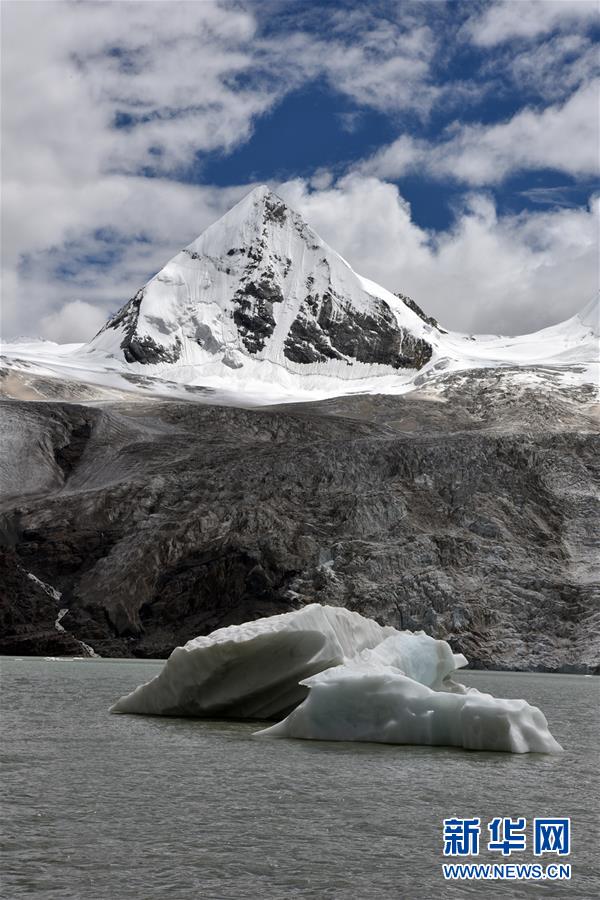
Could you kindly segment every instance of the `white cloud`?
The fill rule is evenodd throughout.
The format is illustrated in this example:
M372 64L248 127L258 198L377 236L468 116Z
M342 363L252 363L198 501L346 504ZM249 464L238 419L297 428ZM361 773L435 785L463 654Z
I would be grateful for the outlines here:
M405 33L390 26L385 29L380 26L362 35L360 43L348 46L342 43L330 42L317 49L324 72L334 87L352 97L359 103L385 111L408 109L414 109L427 113L441 92L441 88L433 85L429 79L430 65L436 49L437 42L431 30L424 26Z
M509 76L516 90L526 89L535 92L546 101L563 100L583 85L593 80L600 72L600 62L597 45L591 38L583 34L568 33L556 35L535 45L527 44L523 49L516 49L513 44L508 51L494 56L492 68L496 70L502 69L503 73Z
M381 148L371 157L358 165L356 169L365 174L372 174L387 179L397 179L419 168L426 169L433 150L433 146L422 140L415 140L410 134L403 134L390 144Z
M575 176L587 176L598 172L599 125L598 117L599 81L595 81L582 87L565 102L541 110L523 109L506 122L492 125L456 125L447 139L437 144L428 144L404 135L387 147L383 148L361 166L361 170L386 178L397 178L418 167L438 177L451 178L473 185L488 185L501 182L509 174L528 169L553 168Z
M581 309L594 293L598 282L598 201L589 209L526 213L498 218L492 200L484 194L469 195L452 231L438 234L430 234L413 223L409 204L401 197L396 186L375 178L354 174L339 181L335 186L310 192L303 180L294 180L282 186L279 191L304 215L312 226L361 273L395 292L405 292L449 328L473 332L524 333L564 319Z
M322 77L334 89L350 98L358 104L388 113L411 109L425 117L442 94L442 88L434 84L431 78L431 67L438 45L436 35L427 25L413 22L398 22L384 18L375 18L366 11L349 12L343 19L329 12L325 5L322 12L324 22L319 35L298 29L257 43L257 58L291 88ZM351 125L353 116L347 114L347 122Z
M251 14L212 2L192 3L22 3L7 3L3 11L4 133L33 140L6 142L5 169L14 176L28 172L34 179L65 174L82 179L106 169L135 170L145 164L164 168L190 161L196 151L230 148L247 137L254 118L274 103L279 91L243 80L255 64L249 49L256 25ZM114 129L115 116L132 117L131 127Z
M487 48L514 38L530 39L549 32L557 28L569 28L585 26L599 20L599 10L594 0L505 0L491 4L481 15L476 15L466 26L474 43Z
M42 318L39 324L41 333L47 339L60 343L65 343L89 340L90 336L96 333L106 321L105 317L99 307L80 300L75 300L65 304L58 310Z
M432 65L439 49L440 37L427 22L429 10L423 3L394 4L385 9L376 4L358 3L340 8L333 4L321 4L319 11L319 33L315 34L315 8L308 6L302 15L302 4L292 4L296 16L291 30L260 43L260 53L264 54L264 63L289 82L299 84L315 78L323 78L333 88L358 103L388 113L411 109L425 117L443 93L443 88L432 81ZM351 114L346 122L353 122Z

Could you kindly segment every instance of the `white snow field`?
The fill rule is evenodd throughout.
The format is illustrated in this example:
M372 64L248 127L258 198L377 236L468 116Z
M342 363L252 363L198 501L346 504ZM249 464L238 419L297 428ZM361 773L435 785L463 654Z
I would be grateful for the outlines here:
M421 633L401 632L342 608L311 604L300 610L221 629L205 637L197 637L173 652L158 676L117 701L111 709L113 713L263 719L289 714L282 722L256 733L262 737L381 742L403 744L443 745L482 750L556 753L562 749L551 735L543 713L523 700L502 700L461 685L451 676L468 662L462 654L454 654L448 644Z
M264 185L255 189L186 248L175 255L88 344L58 345L50 342L21 340L3 344L3 364L22 378L32 375L96 385L101 400L110 392L246 405L264 405L282 402L314 400L354 393L404 394L453 372L492 368L519 369L522 377L536 382L540 373L563 385L598 384L599 318L597 298L567 321L532 334L515 337L476 336L447 332L422 318L393 293L354 272L348 263ZM348 355L314 362L295 362L285 350L297 321L317 327L305 303L313 297L332 297L331 321L338 321L349 313L379 321L382 302L408 338L429 344L432 356L420 369L362 362ZM253 336L259 345L248 349L248 335L239 324L240 294L248 289L249 271L259 287L266 281L277 302L267 302L273 317L272 333L262 339L259 321ZM137 340L162 347L162 362L127 360L124 345L134 329ZM208 388L217 393L211 396L191 388Z

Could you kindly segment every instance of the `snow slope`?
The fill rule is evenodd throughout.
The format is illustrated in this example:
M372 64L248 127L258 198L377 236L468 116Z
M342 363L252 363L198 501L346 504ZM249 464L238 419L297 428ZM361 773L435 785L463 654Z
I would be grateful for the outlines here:
M358 274L266 186L252 192L176 256L133 297L88 344L62 346L36 341L3 345L4 363L14 370L94 384L119 391L190 398L190 387L207 387L217 391L222 402L268 403L294 399L316 399L350 393L405 393L446 373L485 368L517 368L525 372L550 370L562 385L598 383L598 301L593 301L578 316L536 333L517 337L477 337L445 332L389 291Z

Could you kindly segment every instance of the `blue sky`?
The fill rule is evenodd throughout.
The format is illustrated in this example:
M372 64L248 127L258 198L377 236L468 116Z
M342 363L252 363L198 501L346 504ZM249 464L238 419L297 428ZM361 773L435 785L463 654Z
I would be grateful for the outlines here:
M212 2L9 2L3 5L3 332L8 338L25 332L61 341L85 339L174 254L258 182L269 182L360 272L412 297L449 327L470 331L526 332L565 318L584 305L597 288L598 100L598 7L592 0L511 0L455 2Z
M450 33L453 39L448 41L439 59L432 58L430 80L433 85L467 87L470 94L468 104L450 99L432 106L426 116L413 109L375 109L339 92L322 77L308 82L287 95L257 123L251 138L225 157L220 153L201 154L185 178L226 184L310 176L321 167L341 174L404 133L433 143L457 122L493 124L511 118L524 107L543 111L548 87L543 90L533 82L517 82L503 63L510 55L504 46L497 54L459 38L477 4L470 2L403 4L438 35ZM594 181L574 178L559 169L537 168L515 173L498 185L489 186L500 212L514 212L548 206L585 204ZM415 221L424 228L445 229L451 225L462 188L447 178L432 179L429 174L416 171L392 179L411 204ZM283 17L278 27L278 16L259 15L262 35L284 35L295 26L295 16ZM317 34L324 4L302 3L304 27ZM400 3L372 3L370 9L384 20L397 18ZM591 44L598 40L599 28L591 15L583 30ZM298 3L265 4L265 8L283 9L292 14ZM549 44L562 33L559 23L544 35ZM352 11L358 4L338 3L328 7ZM565 55L565 66L577 59L575 48ZM350 32L350 40L361 40L358 26ZM561 96L559 68L555 72L557 96Z

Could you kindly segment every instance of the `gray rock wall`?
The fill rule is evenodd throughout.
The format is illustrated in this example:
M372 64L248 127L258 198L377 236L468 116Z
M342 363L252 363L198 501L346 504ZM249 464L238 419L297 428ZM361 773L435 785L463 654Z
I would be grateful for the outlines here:
M165 656L178 644L220 626L292 609L313 601L343 605L388 624L446 638L478 667L596 671L599 644L597 520L598 452L584 397L554 397L550 420L543 396L510 390L510 376L448 379L445 397L357 397L259 411L165 402L88 407L74 404L8 402L16 463L11 469L1 516L5 567L13 587L3 597L7 627L25 635L28 610L31 632L42 633L55 611L36 601L28 571L62 592L71 633L103 655ZM36 474L23 450L23 478L19 478L15 437L21 420L24 443L36 443Z

